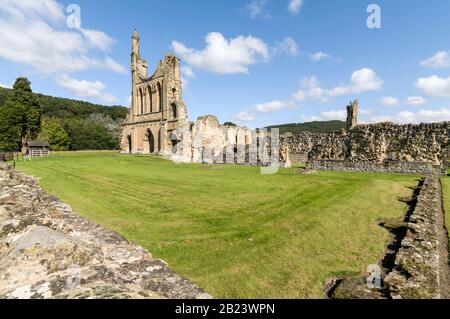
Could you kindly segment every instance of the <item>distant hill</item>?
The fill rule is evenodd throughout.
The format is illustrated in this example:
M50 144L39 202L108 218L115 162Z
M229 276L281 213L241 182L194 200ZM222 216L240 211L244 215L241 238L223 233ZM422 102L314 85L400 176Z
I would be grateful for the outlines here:
M279 125L273 125L266 128L280 128L280 134L287 133L289 132L294 134L307 131L313 133L330 133L341 130L341 129L345 128L345 122L341 121L334 120L332 121L327 121L319 122L319 121L304 123L295 123Z
M34 94L38 97L43 110L43 116L50 118L54 118L67 119L72 118L81 119L85 119L94 114L110 115L113 120L124 119L128 111L128 108L121 106L106 106L82 101L50 96L37 93ZM0 106L4 104L6 97L11 90L0 87Z

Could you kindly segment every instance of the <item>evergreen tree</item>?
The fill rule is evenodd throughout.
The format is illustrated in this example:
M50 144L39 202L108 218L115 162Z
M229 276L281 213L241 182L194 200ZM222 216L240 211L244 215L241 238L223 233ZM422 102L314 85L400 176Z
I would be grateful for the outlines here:
M22 141L27 138L32 139L36 138L39 132L41 123L42 111L37 97L32 93L31 84L29 80L25 78L18 78L15 83L12 91L7 98L4 106L0 108L0 149L19 150L22 146Z

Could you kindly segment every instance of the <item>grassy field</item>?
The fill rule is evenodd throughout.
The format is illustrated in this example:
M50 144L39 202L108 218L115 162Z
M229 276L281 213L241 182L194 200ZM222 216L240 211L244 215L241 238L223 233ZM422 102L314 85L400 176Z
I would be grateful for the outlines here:
M443 177L442 179L441 177L441 182L443 190L444 200L444 205L446 224L447 230L449 230L449 239L450 237L450 177Z
M75 153L18 163L18 169L41 178L40 183L49 192L71 205L78 213L122 234L129 239L149 249L155 257L166 260L176 272L187 277L216 297L229 298L321 298L323 283L329 276L363 273L369 264L375 263L383 254L390 235L376 223L382 218L401 218L406 211L406 205L398 201L397 197L410 195L412 191L407 187L417 185L417 178L413 176L324 172L314 175L299 175L295 169L284 169L275 175L260 175L257 167L199 165L195 164L178 164L148 156L132 156L107 153Z

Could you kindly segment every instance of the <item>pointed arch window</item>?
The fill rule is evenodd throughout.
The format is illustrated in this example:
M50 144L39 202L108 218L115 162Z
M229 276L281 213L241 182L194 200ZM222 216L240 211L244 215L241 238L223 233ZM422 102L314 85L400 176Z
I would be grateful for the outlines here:
M159 101L159 111L162 111L163 109L163 103L162 88L160 83L158 82L157 86Z
M176 119L177 117L177 107L175 103L172 103L171 106L171 115L172 119Z
M152 91L150 86L147 87L147 88L149 99L149 112L152 113L153 111L153 106L152 95Z
M140 101L140 114L143 114L144 112L144 104L143 93L142 88L139 89Z

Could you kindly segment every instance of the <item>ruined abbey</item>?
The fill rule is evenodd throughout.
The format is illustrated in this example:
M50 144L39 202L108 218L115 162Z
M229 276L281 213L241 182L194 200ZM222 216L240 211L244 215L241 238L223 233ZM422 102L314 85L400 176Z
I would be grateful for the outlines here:
M209 163L232 163L262 165L268 165L271 161L270 149L278 156L278 146L279 139L274 140L276 145L271 146L271 140L266 130L251 130L245 127L221 125L215 116L209 115L200 117L194 122L189 121L186 107L182 98L182 85L180 73L180 59L168 53L164 60L160 61L153 75L148 77L148 63L140 57L140 46L138 34L135 30L132 39L131 66L132 76L132 101L129 114L122 126L121 135L121 152L135 154L158 154L166 158L182 162Z
M288 146L291 161L308 163L309 168L314 169L346 171L399 173L407 173L423 175L432 174L446 174L450 140L450 122L434 123L414 125L398 125L393 123L363 124L357 124L358 106L358 100L347 106L347 128L341 132L337 132L330 134L316 134L305 132L296 135L286 134L281 137L282 143Z
M129 153L170 153L173 145L170 137L170 133L182 125L188 123L186 108L182 100L182 88L180 76L180 60L172 55L167 55L163 61L160 61L154 74L148 77L148 65L146 61L141 59L140 52L139 37L135 31L132 40L131 66L132 82L132 100L130 112L123 126L122 131L121 140L122 152Z
M414 125L398 125L391 123L368 124L362 125L358 124L359 101L351 102L347 108L346 130L330 134L316 134L305 132L296 135L285 134L280 137L273 130L269 132L264 129L251 130L245 127L221 125L216 117L211 115L200 117L194 122L189 121L187 110L182 98L182 85L180 73L180 59L168 53L159 63L154 74L148 77L148 64L140 55L138 35L136 31L132 38L131 66L132 74L132 102L129 114L122 127L121 138L121 153L144 154L156 154L181 162L208 163L231 163L267 166L275 162L286 166L298 162L307 163L310 169L327 169L349 171L367 171L423 174L434 173L445 174L449 148L450 122Z

